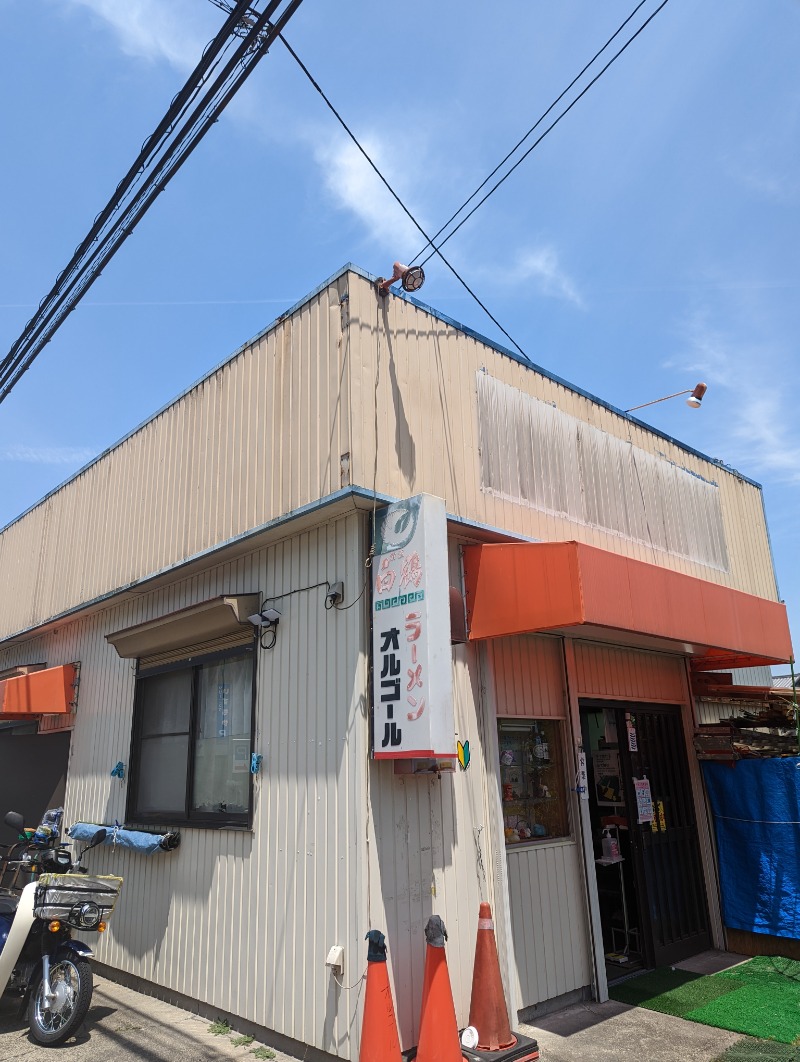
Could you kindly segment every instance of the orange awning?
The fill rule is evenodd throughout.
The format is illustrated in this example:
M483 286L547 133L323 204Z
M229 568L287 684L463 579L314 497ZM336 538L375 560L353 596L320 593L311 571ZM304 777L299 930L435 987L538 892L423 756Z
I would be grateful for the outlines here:
M75 698L76 667L72 663L38 671L0 681L0 721L23 719L45 714L65 714L71 712Z
M786 662L793 655L785 605L577 542L493 544L464 548L467 615L470 641L552 629L589 637L591 627L659 640L664 646L693 657L692 666L698 670L753 666Z

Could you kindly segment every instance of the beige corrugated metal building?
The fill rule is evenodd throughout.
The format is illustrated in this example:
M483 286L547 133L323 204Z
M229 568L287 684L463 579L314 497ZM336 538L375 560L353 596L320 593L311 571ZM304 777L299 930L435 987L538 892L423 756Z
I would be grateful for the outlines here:
M426 917L440 913L449 929L448 958L459 1023L467 1024L477 910L482 899L493 903L507 998L525 1017L590 994L602 999L613 972L709 945L723 946L712 843L690 739L695 720L690 666L746 667L785 657L787 647L759 485L522 360L408 297L378 297L371 277L348 265L220 366L0 533L0 677L23 665L81 663L76 712L65 719L42 717L39 730L72 727L65 819L181 830L177 852L147 856L103 847L91 866L126 878L123 895L97 957L108 967L271 1030L285 1046L294 1041L342 1058L358 1058L360 992L343 990L324 963L332 944L344 947L343 985L352 985L365 967L364 933L373 926L385 931L403 1047L417 1042ZM473 635L452 649L454 739L470 742L471 767L453 773L408 775L370 757L371 528L375 507L421 493L446 500L450 584L466 594ZM700 640L680 619L624 627L590 614L572 622L529 621L479 636L478 566L500 542L581 544L585 586L622 557L626 584L663 577L665 595L684 587L741 609L740 631ZM630 820L633 789L604 804L580 797L578 769L601 754L616 751L620 772L649 778L652 820ZM664 859L686 861L693 887L637 908L629 893L649 888ZM604 806L625 821L626 864L595 865ZM259 648L247 612L272 602L282 612L273 647ZM174 796L164 766L186 759L183 812L164 814ZM169 683L193 688L184 722ZM205 741L224 745L234 766L219 767ZM331 609L328 588L340 580L345 596ZM248 774L251 752L264 756L260 774ZM619 903L627 889L627 925L620 926ZM126 779L110 776L121 760ZM757 631L752 616L770 616Z

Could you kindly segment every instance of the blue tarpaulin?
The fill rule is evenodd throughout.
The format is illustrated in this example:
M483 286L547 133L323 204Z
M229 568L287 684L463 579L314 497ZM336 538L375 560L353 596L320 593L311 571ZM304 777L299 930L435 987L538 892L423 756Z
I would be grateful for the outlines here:
M107 835L103 843L107 845L115 845L137 851L146 854L152 854L160 849L169 851L177 846L177 835L173 833L162 835L138 831L128 830L118 826L106 826ZM101 827L97 824L76 822L68 830L69 836L79 841L89 842Z
M718 851L723 921L730 928L783 937L800 938L800 758L740 760L733 765L705 760L702 767L713 815Z

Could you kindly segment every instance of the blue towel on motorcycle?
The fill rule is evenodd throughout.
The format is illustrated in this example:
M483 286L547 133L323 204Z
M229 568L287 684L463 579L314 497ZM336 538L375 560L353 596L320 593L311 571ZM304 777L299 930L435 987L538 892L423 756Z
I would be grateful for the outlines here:
M151 854L160 850L171 850L177 846L178 836L173 833L162 835L124 829L118 826L106 827L107 835L102 844L109 845L116 845L146 854ZM78 822L69 827L68 833L73 839L88 842L92 839L99 829L104 828L97 824Z

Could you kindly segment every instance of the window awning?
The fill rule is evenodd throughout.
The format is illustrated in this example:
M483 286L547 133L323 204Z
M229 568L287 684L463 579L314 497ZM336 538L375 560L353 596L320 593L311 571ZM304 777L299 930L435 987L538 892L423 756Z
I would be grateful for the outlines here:
M140 658L192 645L210 643L234 633L246 625L252 633L247 617L259 611L260 599L258 594L218 597L202 603L105 636L108 641L122 658Z
M622 644L636 644L632 639L639 635L660 640L663 648L691 656L693 669L702 670L748 667L789 661L792 651L786 608L782 604L584 544L573 542L494 544L464 547L468 631L470 641L547 630L587 637L594 630L624 632Z
M66 714L72 711L75 699L75 688L77 669L74 663L35 671L9 678L0 681L0 721L26 719L46 714Z

